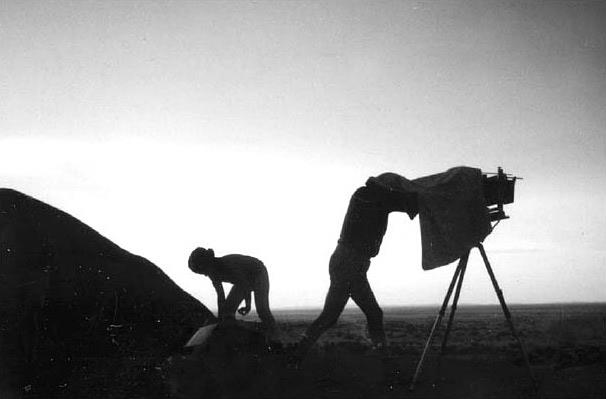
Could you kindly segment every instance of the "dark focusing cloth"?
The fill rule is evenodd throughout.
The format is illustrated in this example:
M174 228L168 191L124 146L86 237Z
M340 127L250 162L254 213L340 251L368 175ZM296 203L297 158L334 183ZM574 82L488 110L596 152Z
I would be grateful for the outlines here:
M482 242L491 231L491 226L483 192L482 173L480 169L461 166L449 169L445 172L419 178L412 181L393 173L386 173L373 178L395 190L417 193L420 222L422 249L422 268L427 270L446 265L458 259L465 254L468 250Z

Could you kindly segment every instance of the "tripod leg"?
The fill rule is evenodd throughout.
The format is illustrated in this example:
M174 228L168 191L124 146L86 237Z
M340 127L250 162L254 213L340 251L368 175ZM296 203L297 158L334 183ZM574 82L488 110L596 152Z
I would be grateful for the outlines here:
M449 318L441 346L441 353L444 353L446 348L448 338L452 325L457 307L458 302L463 281L467 265L469 254L469 250L461 259L461 269L454 297L453 302L449 316Z
M417 365L416 370L408 390L413 390L421 370L428 349L432 340L433 336L443 317L452 293L455 283L457 280L461 271L463 263L463 258L461 258L453 276L446 295L441 308L434 322L429 336L427 340L420 359Z
M479 244L479 249L489 275L503 311L513 336L517 342L521 350L524 360L529 372L530 377L532 381L533 387L536 391L536 381L530 365L529 359L523 343L517 333L512 322L511 315L505 302L502 291L500 288L493 272L482 244Z

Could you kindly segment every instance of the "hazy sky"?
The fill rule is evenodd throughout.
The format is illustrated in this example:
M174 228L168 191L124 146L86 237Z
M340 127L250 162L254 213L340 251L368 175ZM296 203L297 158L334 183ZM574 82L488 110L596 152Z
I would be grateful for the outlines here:
M151 260L207 305L215 307L215 294L209 281L188 271L186 259L196 246L213 247L218 255L242 253L262 258L270 271L272 307L321 306L328 286L328 259L336 243L350 194L369 177L389 170L413 178L465 164L494 172L498 166L525 179L516 185L516 202L507 209L510 215L484 243L508 303L606 301L606 36L606 3L601 1L435 1L362 2L348 1L229 2L143 1L1 1L0 10L0 186L18 189L72 214L124 248ZM381 305L435 304L441 301L455 266L422 272L419 222L394 213L380 253L373 261L368 275ZM472 253L461 302L497 303L477 252Z

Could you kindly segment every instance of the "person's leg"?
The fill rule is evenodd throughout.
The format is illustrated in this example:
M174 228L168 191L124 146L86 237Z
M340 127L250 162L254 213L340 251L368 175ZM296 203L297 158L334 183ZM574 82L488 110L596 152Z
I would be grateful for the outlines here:
M326 297L323 309L321 313L306 330L298 344L296 355L298 363L305 357L307 353L314 344L325 331L335 324L343 310L349 298L349 291L347 283L340 281L331 281L330 287Z
M259 317L263 323L266 330L271 333L275 327L275 320L271 312L269 304L269 277L266 269L263 269L259 274L255 280L254 289L254 297L256 310Z
M326 330L336 323L346 304L349 298L349 277L348 268L351 266L348 261L347 252L342 246L337 246L337 248L330 258L329 267L331 281L322 312L312 323L306 330L300 343L299 352L302 357L307 351Z
M230 318L234 318L239 305L244 300L245 294L245 289L237 285L234 285L227 296L225 303L225 316Z
M343 310L349 298L349 285L347 282L339 281L332 281L325 299L324 307L321 313L312 323L305 332L304 336L313 343L329 328L335 324Z
M365 271L352 279L351 288L351 295L352 299L360 308L366 316L370 338L374 345L385 345L386 339L383 324L383 313L376 299L368 281Z

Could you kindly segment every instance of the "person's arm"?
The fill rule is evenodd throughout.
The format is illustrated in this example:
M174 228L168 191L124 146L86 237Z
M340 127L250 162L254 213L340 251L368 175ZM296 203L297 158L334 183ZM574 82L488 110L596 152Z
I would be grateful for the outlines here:
M218 316L219 319L222 319L224 316L225 298L225 295L221 280L215 279L211 279L217 294Z
M243 269L239 268L235 268L231 271L232 277L234 280L234 285L236 285L241 289L245 290L244 301L245 299L245 306L238 309L238 313L243 316L249 313L251 309L251 292L252 290L251 281L249 281L249 276L245 273Z
M251 290L248 290L244 298L245 302L245 306L237 310L239 314L244 316L250 312L251 308Z

